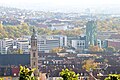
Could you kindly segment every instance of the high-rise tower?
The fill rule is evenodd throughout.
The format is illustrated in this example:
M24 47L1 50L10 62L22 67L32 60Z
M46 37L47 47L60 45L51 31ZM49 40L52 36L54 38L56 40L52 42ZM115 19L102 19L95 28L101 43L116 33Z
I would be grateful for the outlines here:
M89 47L91 45L95 45L93 46L97 45L97 23L94 21L88 21L86 25L86 39L87 37L86 42L87 47Z
M34 73L35 76L38 77L38 55L37 42L37 36L35 30L36 29L33 29L33 33L31 37L31 45L30 58L30 62L31 68L36 68L35 72Z

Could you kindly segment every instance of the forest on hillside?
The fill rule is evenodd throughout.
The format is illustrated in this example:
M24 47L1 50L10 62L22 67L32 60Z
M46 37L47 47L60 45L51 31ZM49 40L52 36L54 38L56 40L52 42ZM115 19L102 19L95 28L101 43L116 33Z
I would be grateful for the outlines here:
M23 35L31 35L33 27L37 30L37 34L40 35L62 35L73 36L77 36L81 34L85 33L85 29L79 28L79 27L71 30L51 30L46 28L42 28L35 26L30 26L26 23L22 23L18 25L2 25L2 23L0 23L0 38L17 38L22 36ZM101 20L97 21L97 30L100 31L114 31L118 33L120 33L120 19L116 18L112 18L108 20ZM75 23L74 21L74 24L78 24L78 26L81 22L76 21Z

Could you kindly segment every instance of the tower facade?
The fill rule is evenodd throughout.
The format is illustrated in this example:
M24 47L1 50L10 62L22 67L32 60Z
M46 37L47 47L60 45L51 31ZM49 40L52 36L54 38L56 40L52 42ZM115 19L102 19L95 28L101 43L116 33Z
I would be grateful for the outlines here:
M93 46L97 45L97 23L94 21L88 21L86 25L86 46L89 47L91 45L95 45Z
M30 58L30 62L31 68L36 68L35 72L34 73L35 76L38 77L38 55L37 42L37 36L35 30L36 29L33 29L33 33L31 37L31 45Z

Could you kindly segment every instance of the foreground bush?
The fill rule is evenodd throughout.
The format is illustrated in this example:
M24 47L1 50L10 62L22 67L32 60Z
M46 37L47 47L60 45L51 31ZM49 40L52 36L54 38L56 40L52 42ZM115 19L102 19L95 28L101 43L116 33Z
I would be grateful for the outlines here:
M35 80L35 78L33 74L33 73L35 69L31 69L30 71L30 69L26 67L20 66L20 73L19 71L20 75L19 80Z
M3 78L0 78L0 80L3 80Z
M120 80L120 74L109 74L109 77L105 78L105 80Z
M62 80L78 80L78 76L80 76L73 71L66 69L64 71L64 69L60 72L60 76L64 79Z

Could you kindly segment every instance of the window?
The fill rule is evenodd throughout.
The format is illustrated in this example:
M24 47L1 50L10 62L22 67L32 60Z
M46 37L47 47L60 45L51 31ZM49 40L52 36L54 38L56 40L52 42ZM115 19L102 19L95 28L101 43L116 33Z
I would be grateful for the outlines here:
M38 43L34 40L32 40L32 45L35 46L36 46L36 43Z
M33 46L35 46L35 40L33 43Z
M82 45L81 42L80 45Z
M35 51L33 54L33 57L35 57Z
M34 67L36 63L34 61Z
M84 43L83 44L84 46Z

